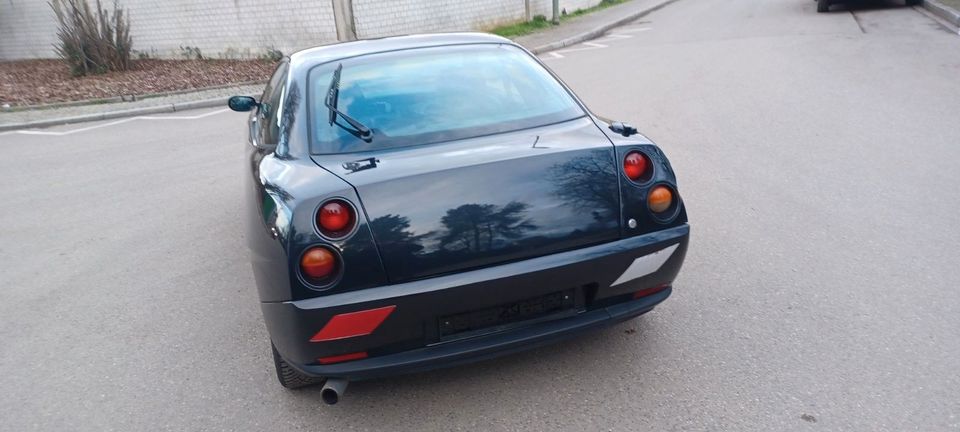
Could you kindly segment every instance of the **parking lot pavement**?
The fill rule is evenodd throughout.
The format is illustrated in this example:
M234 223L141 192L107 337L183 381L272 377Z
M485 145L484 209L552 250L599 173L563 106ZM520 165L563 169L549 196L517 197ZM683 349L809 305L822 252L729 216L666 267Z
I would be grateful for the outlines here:
M631 122L664 147L678 173L693 232L686 263L670 300L640 319L542 349L452 369L352 384L341 404L323 407L318 390L286 391L276 383L243 238L241 197L245 116L217 109L117 122L92 123L0 136L0 389L0 430L697 430L957 430L960 426L960 304L956 246L960 241L960 175L956 101L960 91L960 39L909 7L891 6L817 14L812 0L730 1L682 0L611 33L630 37L610 37L543 59L601 115Z

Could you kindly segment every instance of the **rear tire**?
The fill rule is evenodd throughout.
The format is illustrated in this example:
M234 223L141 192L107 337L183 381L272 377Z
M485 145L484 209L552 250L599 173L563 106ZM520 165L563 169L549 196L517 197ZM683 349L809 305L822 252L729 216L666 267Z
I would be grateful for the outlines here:
M321 378L315 378L303 374L291 366L286 362L278 352L272 342L271 345L277 377L281 385L289 389L296 389L321 383L325 380Z
M824 13L829 11L829 8L831 4L831 0L817 0L817 12L820 13Z
M906 5L909 6L915 6L920 5L922 1L920 0L906 0Z

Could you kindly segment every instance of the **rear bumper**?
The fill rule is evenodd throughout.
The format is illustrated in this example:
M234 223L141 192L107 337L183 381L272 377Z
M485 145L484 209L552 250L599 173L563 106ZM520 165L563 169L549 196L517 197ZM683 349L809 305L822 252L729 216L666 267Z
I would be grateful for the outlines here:
M640 290L672 282L679 271L687 249L689 225L682 226L604 244L493 267L422 280L292 302L262 303L265 321L278 352L292 365L308 375L358 380L445 367L493 357L553 342L586 330L604 327L648 312L672 294L671 288L634 300L631 295ZM576 305L562 313L500 327L497 331L473 333L463 338L443 336L438 323L440 317L517 302L559 291L575 293ZM370 335L323 342L308 342L334 315L395 305L395 311ZM333 364L318 364L317 358L366 351L369 358Z
M588 330L606 327L640 315L651 310L671 294L672 289L668 288L655 295L579 314L573 317L541 323L489 335L446 344L406 351L395 354L336 364L319 366L297 365L298 369L309 375L357 380L422 371L468 363L525 350L552 343Z

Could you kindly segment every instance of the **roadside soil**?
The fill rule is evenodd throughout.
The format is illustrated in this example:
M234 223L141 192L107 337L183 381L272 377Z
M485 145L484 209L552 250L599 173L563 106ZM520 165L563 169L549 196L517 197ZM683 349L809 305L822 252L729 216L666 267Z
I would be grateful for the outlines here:
M148 59L134 61L133 70L80 77L72 77L66 64L60 60L45 60L0 61L0 104L19 106L97 99L130 95L144 95L154 93L196 89L207 87L268 79L275 66L273 62L261 60L162 60Z

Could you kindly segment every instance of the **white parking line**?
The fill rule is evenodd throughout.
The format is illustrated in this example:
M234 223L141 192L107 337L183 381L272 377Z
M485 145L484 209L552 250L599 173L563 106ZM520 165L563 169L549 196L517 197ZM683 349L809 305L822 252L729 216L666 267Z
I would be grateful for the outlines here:
M566 58L565 54L576 52L606 48L610 47L604 43L631 38L635 36L626 33L633 33L651 30L653 27L641 27L639 28L628 28L618 29L616 33L610 33L602 37L589 42L584 42L571 48L561 49L543 54L550 56L545 59L559 59Z
M640 32L650 30L653 28L651 27L641 27L637 28L626 28L618 29L617 32L620 33L627 33Z
M24 130L7 131L0 134L0 136L10 134L36 135L55 136L63 136L72 134L121 124L137 120L194 120L203 118L229 111L229 108L226 108L192 116L141 116L133 117L102 124L91 126L65 131Z

